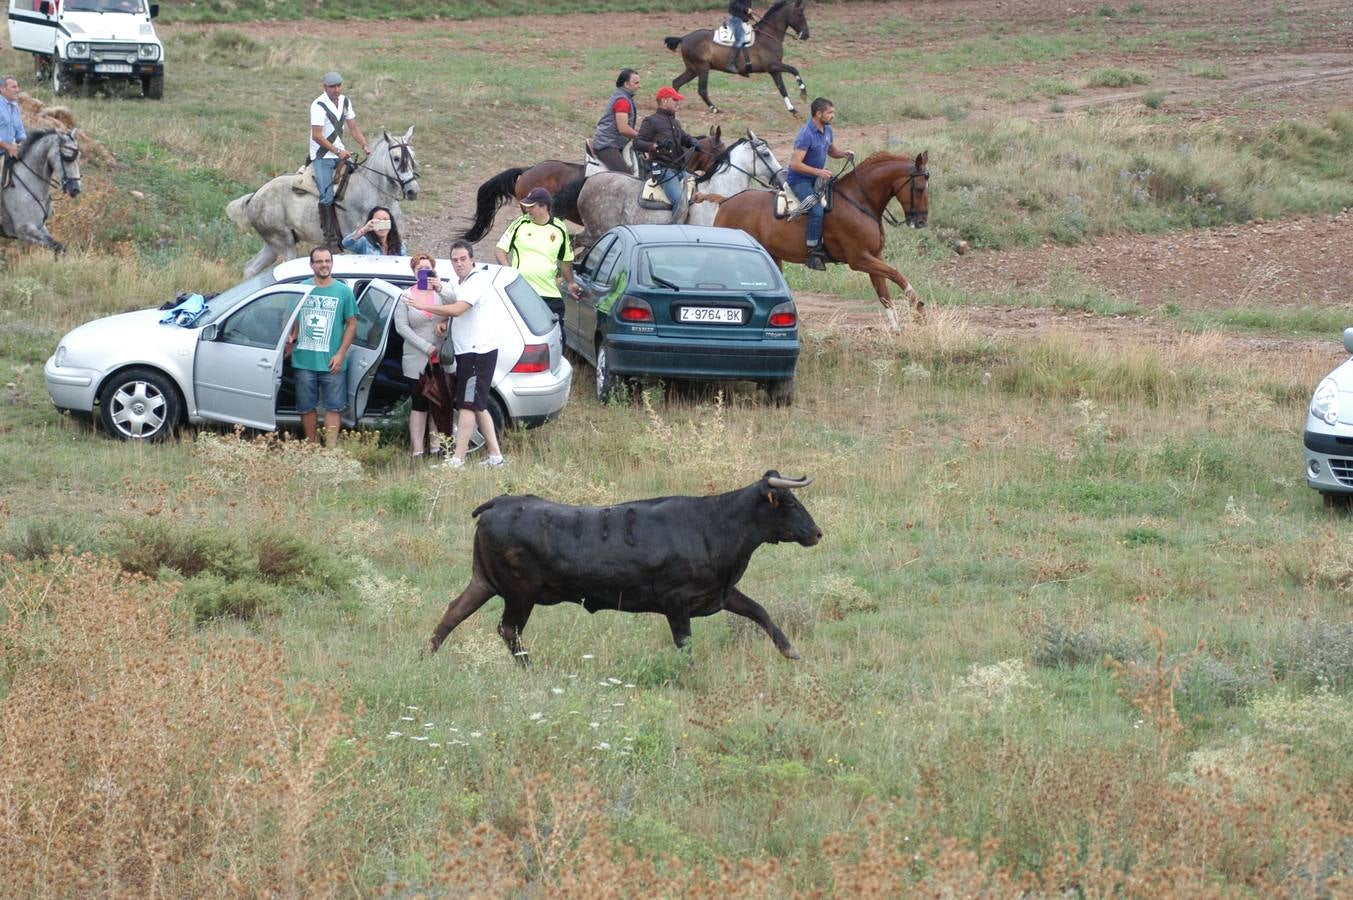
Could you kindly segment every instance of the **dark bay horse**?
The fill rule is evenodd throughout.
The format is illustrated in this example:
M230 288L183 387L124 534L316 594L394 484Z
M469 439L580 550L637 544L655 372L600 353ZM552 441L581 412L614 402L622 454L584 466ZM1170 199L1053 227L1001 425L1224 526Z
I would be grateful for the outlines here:
M478 188L475 217L469 229L461 237L475 244L486 236L499 210L509 201L523 199L534 187L544 187L555 199L552 211L555 217L583 225L576 208L577 190L565 192L565 188L584 179L583 163L573 163L560 160L548 160L529 167L508 168L487 180ZM707 169L724 149L719 130L716 126L708 135L697 139L698 148L687 167L693 171Z
M834 182L832 202L824 221L823 241L831 262L843 262L855 270L868 274L890 325L896 331L897 318L887 284L889 279L901 288L918 315L924 305L906 278L881 257L885 242L882 221L889 203L896 198L904 210L907 226L924 228L928 217L928 154L924 152L913 158L884 152L873 154ZM806 217L791 221L775 218L775 193L748 191L724 200L713 223L717 226L740 228L758 240L777 263L806 261Z
M809 29L804 9L806 0L778 0L754 26L755 43L747 49L750 57L749 73L766 72L771 75L789 112L798 115L788 96L782 75L787 72L795 77L802 99L807 100L807 88L797 69L782 62L784 40L788 28L793 28L801 41L809 38ZM710 99L707 88L710 69L726 70L733 48L715 44L713 40L714 29L701 29L680 37L669 36L664 39L668 50L680 51L686 70L672 81L675 90L698 76L698 92L711 111L718 114L719 110Z

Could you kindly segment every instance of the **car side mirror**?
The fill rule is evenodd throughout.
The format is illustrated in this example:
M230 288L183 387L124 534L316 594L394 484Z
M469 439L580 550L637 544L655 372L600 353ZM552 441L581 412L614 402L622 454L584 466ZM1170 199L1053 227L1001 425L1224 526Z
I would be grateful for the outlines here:
M200 337L200 341L215 341L219 338L220 328L219 323L212 323L203 328Z
M52 7L49 0L41 0L39 7L39 12L44 16L52 14Z
M149 17L153 19L157 17L159 13L159 4L155 3L151 3L149 7Z

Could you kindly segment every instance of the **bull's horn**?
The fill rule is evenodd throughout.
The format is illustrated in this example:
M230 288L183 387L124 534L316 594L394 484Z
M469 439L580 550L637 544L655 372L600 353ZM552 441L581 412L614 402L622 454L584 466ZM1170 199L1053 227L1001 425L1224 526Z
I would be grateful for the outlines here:
M804 488L812 483L812 478L806 476L796 479L774 476L768 477L768 484L772 487L790 489Z

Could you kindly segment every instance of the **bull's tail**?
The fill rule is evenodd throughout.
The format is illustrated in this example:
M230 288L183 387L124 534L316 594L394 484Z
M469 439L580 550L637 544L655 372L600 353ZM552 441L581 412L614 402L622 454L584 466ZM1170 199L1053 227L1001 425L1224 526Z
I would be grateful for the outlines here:
M248 204L254 194L252 192L230 202L226 208L227 215L241 230L248 230L251 226L247 210Z
M664 42L668 50L673 51L678 50L683 40L682 37L668 36L664 38Z
M472 243L478 242L487 234L499 209L509 200L514 199L516 181L526 169L518 167L505 170L482 184L479 188L477 194L476 214L471 226L461 237Z

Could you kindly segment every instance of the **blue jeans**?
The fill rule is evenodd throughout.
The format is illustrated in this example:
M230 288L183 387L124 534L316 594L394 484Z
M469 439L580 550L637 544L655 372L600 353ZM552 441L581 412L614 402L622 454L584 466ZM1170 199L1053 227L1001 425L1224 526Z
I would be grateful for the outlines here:
M821 243L825 211L822 202L818 201L806 212L807 220L807 230L806 243L811 246ZM789 185L798 199L802 201L814 193L812 182L798 181L789 181Z
M318 402L327 411L340 412L347 406L346 370L341 370L337 373L321 372L302 369L294 369L297 413L303 414L315 411Z
M734 48L741 47L745 41L745 23L741 18L734 16L729 19L733 34L734 42L733 44Z
M662 168L656 172L657 181L675 210L680 201L683 184L682 171L669 168Z
M334 176L338 163L337 157L331 156L323 156L315 159L313 163L314 176L320 195L319 203L329 205L334 204L334 193L333 186Z

